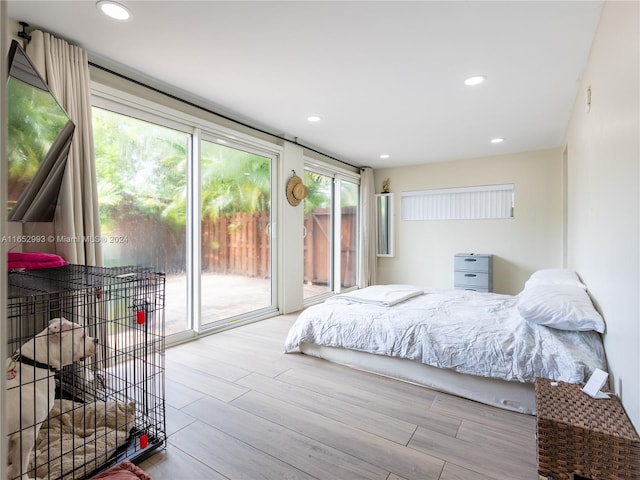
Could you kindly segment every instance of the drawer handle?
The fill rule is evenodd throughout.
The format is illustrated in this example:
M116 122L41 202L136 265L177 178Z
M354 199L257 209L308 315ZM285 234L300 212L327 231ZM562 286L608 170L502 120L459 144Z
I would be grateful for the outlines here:
M465 258L464 261L467 262L476 262L476 259L474 258Z
M468 273L467 273L463 276L468 277L476 277L476 274Z

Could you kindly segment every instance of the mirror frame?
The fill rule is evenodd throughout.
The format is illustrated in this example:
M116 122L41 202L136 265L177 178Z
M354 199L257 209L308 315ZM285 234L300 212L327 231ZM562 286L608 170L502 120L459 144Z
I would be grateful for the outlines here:
M392 193L375 194L376 200L376 252L378 257L394 257L394 205Z

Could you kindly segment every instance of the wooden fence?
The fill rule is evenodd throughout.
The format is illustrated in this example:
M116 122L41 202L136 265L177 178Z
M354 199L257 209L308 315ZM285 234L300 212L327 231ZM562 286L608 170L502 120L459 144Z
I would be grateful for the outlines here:
M268 212L257 212L255 213L239 213L229 216L221 216L216 221L208 220L201 223L202 247L202 270L206 271L266 278L270 275L270 225Z
M212 273L233 274L263 278L270 277L270 225L269 212L239 213L201 222L201 270ZM124 262L128 264L142 263L155 266L167 273L179 273L184 270L186 258L186 236L184 230L176 231L151 218L120 221L112 235L128 236L129 242L119 245L105 245L105 258L112 257L120 264ZM304 261L305 283L326 285L329 281L330 261L331 218L328 209L317 209L304 217ZM341 257L342 285L355 285L357 260L356 256L357 218L355 208L345 207L342 213Z
M202 223L202 271L238 274L254 277L267 277L270 273L270 253L269 216L267 211L254 213L239 213L231 216L218 218L215 222L207 221ZM329 283L330 267L331 218L329 209L320 208L305 216L304 223L304 283L324 285ZM342 286L351 286L356 284L357 254L357 219L355 207L345 207L342 212L341 237L341 254Z
M306 215L304 221L304 283L323 285L328 284L331 270L331 259L330 250L332 233L330 208L320 208ZM340 242L341 278L341 286L351 286L356 285L357 264L357 222L356 207L343 207L341 214L341 238Z

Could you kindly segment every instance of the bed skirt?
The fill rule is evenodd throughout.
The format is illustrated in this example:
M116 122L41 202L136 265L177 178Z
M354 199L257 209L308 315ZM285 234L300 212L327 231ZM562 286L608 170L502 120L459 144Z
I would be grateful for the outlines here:
M302 353L361 370L408 382L504 409L527 414L535 414L535 393L533 384L506 381L499 379L475 376L456 372L452 370L434 367L406 359L372 354L358 351L324 346L308 343L302 343L299 347Z

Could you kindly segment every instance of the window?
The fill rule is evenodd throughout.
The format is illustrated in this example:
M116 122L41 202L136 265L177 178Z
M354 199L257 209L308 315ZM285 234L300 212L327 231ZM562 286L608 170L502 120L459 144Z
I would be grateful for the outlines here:
M402 192L401 197L401 220L434 220L469 219L514 218L514 184L508 184L504 185L495 185L455 188L439 189L422 191Z

